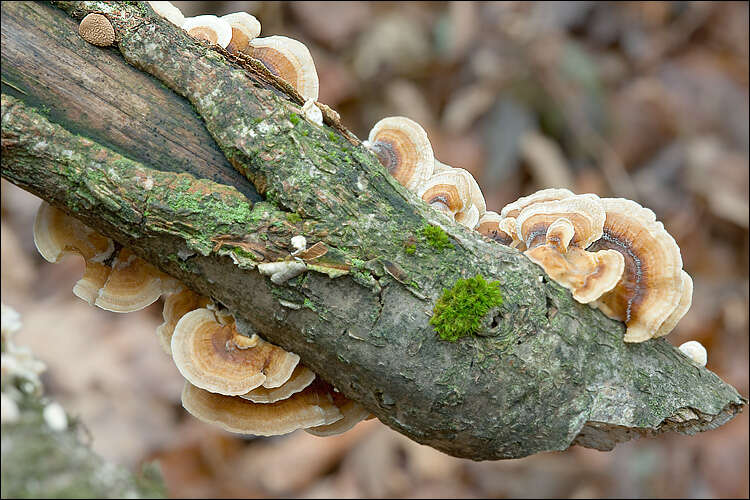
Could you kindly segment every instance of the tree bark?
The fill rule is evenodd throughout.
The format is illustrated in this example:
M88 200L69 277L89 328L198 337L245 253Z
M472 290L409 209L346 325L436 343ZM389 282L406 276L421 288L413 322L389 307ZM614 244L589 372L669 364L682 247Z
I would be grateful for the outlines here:
M231 309L246 334L252 331L299 355L304 363L395 430L449 454L478 460L520 457L545 450L563 450L575 443L604 450L632 437L672 430L689 434L719 426L733 417L747 401L710 371L697 366L662 338L632 345L622 342L625 326L576 301L519 252L486 239L437 213L403 188L328 112L322 128L302 118L299 97L255 62L197 42L152 12L146 3L55 2L62 10L36 4L2 3L2 175L123 244L200 293L211 296ZM440 340L428 322L438 297L460 279L478 275L500 282L504 304L485 318L480 333L453 343ZM256 264L290 258L290 238L300 234L327 253L306 260L307 273L278 284L257 272ZM105 13L115 27L117 48L90 47L77 36L77 22L88 12ZM451 240L449 248L436 250L422 232L426 224L441 227ZM87 83L88 74L117 75L95 86ZM59 71L46 73L51 54L58 54ZM131 83L139 85L136 99L121 98Z

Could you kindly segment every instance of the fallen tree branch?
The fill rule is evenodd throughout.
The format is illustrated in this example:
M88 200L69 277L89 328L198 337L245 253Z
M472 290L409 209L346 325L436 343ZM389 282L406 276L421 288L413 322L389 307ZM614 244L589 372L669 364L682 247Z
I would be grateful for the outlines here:
M43 6L3 3L2 176L45 199L126 246L202 294L209 295L229 307L246 333L253 331L302 357L303 362L349 397L360 402L386 424L413 439L453 455L477 460L520 457L541 451L565 449L574 443L606 450L631 437L673 430L687 434L713 428L732 418L747 401L714 374L694 364L663 339L632 345L623 344L623 325L576 301L523 255L445 219L398 184L368 152L339 129L307 123L295 105L255 67L225 57L152 14L148 6L101 2L58 2L76 20L92 10L106 14L115 27L119 52L89 46L75 35L76 24L61 11ZM155 77L191 102L222 153L254 186L230 172L224 162L209 163L204 170L189 170L162 160L172 155L169 141L151 141L147 155L115 141L97 125L84 130L87 118L65 110L91 89L71 85L74 94L61 103L45 90L44 72L26 79L19 67L38 63L33 53L6 60L6 46L27 44L31 36L53 54L57 46L74 47L81 60L56 77L71 81L106 55L108 69L133 80L144 76L125 62ZM480 334L454 343L439 340L429 322L436 299L459 279L478 275L500 282L504 305L486 317ZM300 234L326 252L306 262L307 272L284 283L274 283L255 269L258 263L290 258L290 238ZM427 225L439 226L451 240L448 248L438 250L422 232ZM40 23L21 30L5 20L25 10L34 12ZM171 137L170 127L147 116L139 118L161 137ZM185 127L206 150L211 149L196 120ZM158 94L159 83L146 77L138 95ZM162 88L169 109L179 107L180 97ZM38 111L48 101L58 115L47 117ZM126 102L118 104L130 118L140 114ZM253 199L256 190L266 201Z

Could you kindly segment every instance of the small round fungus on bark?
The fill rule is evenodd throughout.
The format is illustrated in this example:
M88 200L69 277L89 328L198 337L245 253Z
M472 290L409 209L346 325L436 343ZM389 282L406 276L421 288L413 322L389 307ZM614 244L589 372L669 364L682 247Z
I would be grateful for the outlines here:
M261 24L255 17L245 12L237 12L222 16L221 19L227 22L231 27L232 32L231 39L226 48L231 53L242 52L246 50L251 40L259 36L261 29Z
M282 385L290 378L299 361L299 356L255 336L251 338L238 333L234 324L222 324L213 312L207 308L199 308L187 313L177 322L171 341L172 356L179 371L191 384L211 392L232 396L245 394L258 387L274 388Z
M79 26L79 35L87 42L97 46L109 46L113 44L115 40L115 31L110 21L105 16L100 14L90 13L84 17Z
M268 37L256 38L250 41L249 46L245 49L245 53L262 62L271 73L289 83L305 100L317 100L319 92L319 80L313 59L308 49L303 43L288 37L275 35Z
M232 28L227 21L214 15L202 15L198 16L185 18L181 28L186 31L194 38L207 41L212 44L218 45L223 48L226 48L232 39Z
M435 160L431 144L425 131L418 123L407 117L385 117L374 125L369 134L368 141L368 146L375 154L380 162L397 181L411 191L415 192L433 175Z
M459 279L451 289L445 289L440 299L436 302L430 322L442 340L455 341L464 336L475 334L479 331L484 316L493 309L503 304L499 281L488 282L480 275L467 279Z
M679 350L691 359L697 364L701 366L706 366L707 362L707 352L704 346L700 342L696 341L689 341L684 343L679 346Z

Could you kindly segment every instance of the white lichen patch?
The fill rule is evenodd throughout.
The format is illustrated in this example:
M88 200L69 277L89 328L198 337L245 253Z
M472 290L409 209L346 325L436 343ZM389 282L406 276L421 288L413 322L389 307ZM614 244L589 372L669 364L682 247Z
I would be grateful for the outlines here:
M46 423L52 430L59 431L65 430L68 425L68 420L65 412L61 405L55 401L45 406L43 410L43 417Z
M295 250L291 255L295 255L305 250L307 244L306 239L303 235L298 235L291 238L291 244Z

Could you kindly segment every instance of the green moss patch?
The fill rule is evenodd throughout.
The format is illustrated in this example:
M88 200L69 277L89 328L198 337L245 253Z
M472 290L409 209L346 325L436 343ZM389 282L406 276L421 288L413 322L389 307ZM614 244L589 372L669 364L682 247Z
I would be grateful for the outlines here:
M443 229L437 226L427 225L422 228L422 236L426 239L427 243L435 249L441 251L452 246L449 238Z
M502 305L502 297L499 281L487 282L480 274L475 277L467 279L459 279L451 289L444 289L443 295L436 303L430 323L443 340L455 341L462 337L474 334L479 330L483 317L493 308Z

